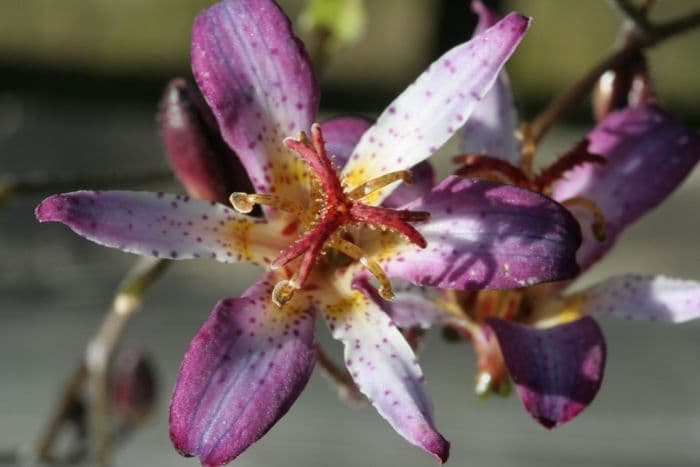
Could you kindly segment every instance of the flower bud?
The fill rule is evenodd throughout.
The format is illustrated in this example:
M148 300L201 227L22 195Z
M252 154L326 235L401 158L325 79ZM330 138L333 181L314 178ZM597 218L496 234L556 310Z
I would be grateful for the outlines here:
M491 394L497 394L503 396L507 396L510 392L511 387L509 373L507 369L496 337L489 327L483 326L480 332L474 333L470 336L477 356L477 370L475 380L475 392L478 397L484 398Z
M152 411L155 403L157 390L157 383L152 364L143 349L139 347L131 347L119 355L114 364L110 380L110 392L112 408L117 419L126 423L137 423L148 417Z
M654 91L645 57L639 53L622 66L615 69L607 70L599 79L594 90L593 99L593 112L597 121L601 120L613 111L635 106L648 101L654 97Z
M174 79L167 85L159 107L158 118L161 136L170 162L177 177L192 197L227 204L229 195L235 191L253 191L252 186L238 158L223 140L214 117L197 91L190 86L182 79Z

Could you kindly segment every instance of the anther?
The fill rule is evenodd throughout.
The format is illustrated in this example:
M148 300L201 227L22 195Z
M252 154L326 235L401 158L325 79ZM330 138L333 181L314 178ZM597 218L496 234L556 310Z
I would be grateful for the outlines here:
M454 174L465 177L474 177L491 181L509 183L527 188L531 187L531 181L523 171L506 161L493 156L473 154L464 154L453 158L454 163L463 164Z
M412 176L409 170L402 170L400 171L392 172L372 179L352 189L347 195L351 200L357 200L365 197L399 180L406 184L412 184Z
M604 242L607 237L606 224L604 214L598 205L593 201L587 198L581 197L574 197L562 201L561 204L568 208L572 206L579 206L588 210L593 216L593 221L591 224L591 230L596 240L600 243Z
M274 287L272 293L272 300L275 305L280 308L287 303L292 299L295 292L299 287L295 281L293 277L292 279L279 281Z
M305 210L299 204L294 201L283 198L275 195L265 194L249 194L238 192L231 194L229 200L233 208L240 213L246 214L251 212L255 204L266 205L284 212L290 213L305 221L307 220L307 215Z
M520 128L516 133L516 137L521 141L521 169L528 179L533 179L533 168L534 158L536 154L536 144L531 125L527 123L523 123Z
M240 213L246 214L251 212L254 207L254 203L249 199L249 195L245 193L239 192L235 192L229 196L229 200L233 208Z
M330 246L353 259L360 262L377 280L379 284L378 292L383 299L390 301L395 297L388 277L384 271L378 263L367 255L360 247L350 242L336 236L330 242Z
M298 138L284 138L284 145L293 151L308 165L310 198L307 206L272 194L257 194L235 193L230 196L231 204L238 212L249 213L255 204L261 204L295 215L305 230L294 243L287 246L269 265L272 270L281 268L296 260L300 260L292 279L280 281L273 289L272 300L277 306L282 306L292 298L296 290L301 289L311 273L314 266L329 247L340 251L355 261L360 262L379 282L378 293L388 301L394 297L389 279L377 261L370 258L359 247L339 237L347 225L359 225L395 231L423 249L427 244L426 240L409 222L425 221L430 213L423 212L401 211L368 205L357 201L397 181L411 182L411 173L404 170L387 174L364 183L348 193L344 191L336 171L326 150L321 128L318 124L313 124L309 136L302 132Z

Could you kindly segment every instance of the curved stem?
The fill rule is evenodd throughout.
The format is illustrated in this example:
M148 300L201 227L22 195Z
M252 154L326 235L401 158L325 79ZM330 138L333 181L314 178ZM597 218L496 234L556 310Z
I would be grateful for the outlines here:
M97 331L86 347L85 354L78 362L66 385L59 402L58 408L50 420L44 433L40 438L34 450L38 462L53 462L51 451L62 428L70 415L70 409L80 396L86 380L88 384L89 437L95 464L102 466L107 464L110 446L110 425L108 376L112 358L130 319L140 307L144 296L149 287L163 274L170 262L166 260L153 258L140 258L126 275L115 294L111 305Z
M597 63L576 82L551 102L549 106L534 119L531 124L532 138L535 143L539 142L553 125L557 121L565 114L592 89L601 75L607 70L623 65L640 51L653 46L665 40L694 28L700 26L700 9L680 18L657 25L650 25L645 32L637 27L632 33L630 40Z
M355 384L351 376L346 369L338 366L325 352L319 343L316 343L317 362L323 373L327 378L335 387L341 397L349 402L357 404L363 403L366 400Z

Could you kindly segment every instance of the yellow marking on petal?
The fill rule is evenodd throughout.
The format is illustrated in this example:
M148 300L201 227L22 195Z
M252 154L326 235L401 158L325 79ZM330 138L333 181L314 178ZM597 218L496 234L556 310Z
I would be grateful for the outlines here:
M234 218L227 221L222 225L217 225L209 230L219 239L219 245L230 252L225 259L219 256L218 260L227 259L234 261L244 261L265 266L276 253L282 245L281 226L285 224L278 221L268 222L262 220L250 218Z
M266 145L266 150L269 162L265 169L265 179L263 182L270 188L271 193L301 203L305 203L308 198L309 188L309 179L308 168L305 163L301 160L291 151L287 148L271 142Z
M247 261L254 261L253 253L250 244L250 233L253 223L244 219L236 219L228 223L228 230L227 237L231 238L231 250L239 255Z
M369 298L359 291L355 290L349 290L342 294L342 296L336 301L325 305L325 314L331 323L334 319L338 319L350 313L355 313L367 308L369 304Z

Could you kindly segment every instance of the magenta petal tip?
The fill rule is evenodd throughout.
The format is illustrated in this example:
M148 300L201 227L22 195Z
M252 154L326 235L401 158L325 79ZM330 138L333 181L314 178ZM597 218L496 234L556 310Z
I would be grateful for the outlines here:
M315 362L314 337L314 318L310 310L282 313L270 303L269 297L277 276L267 273L240 298L220 301L191 343L183 361L171 402L169 423L171 439L179 452L186 456L197 456L204 465L223 465L234 459L269 430L286 413L308 382Z
M61 213L64 209L66 202L65 195L56 194L48 197L39 204L35 210L35 216L39 222L43 222L60 221L62 217Z
M432 454L435 460L441 465L446 463L449 457L450 451L450 443L442 436L434 430L428 430L425 437L419 441L423 449Z
M573 419L592 402L601 386L606 360L606 346L601 329L592 317L584 317L576 321L545 329L539 329L506 320L491 318L486 319L489 326L495 333L502 351L505 362L526 410L535 420L547 429L557 427Z

